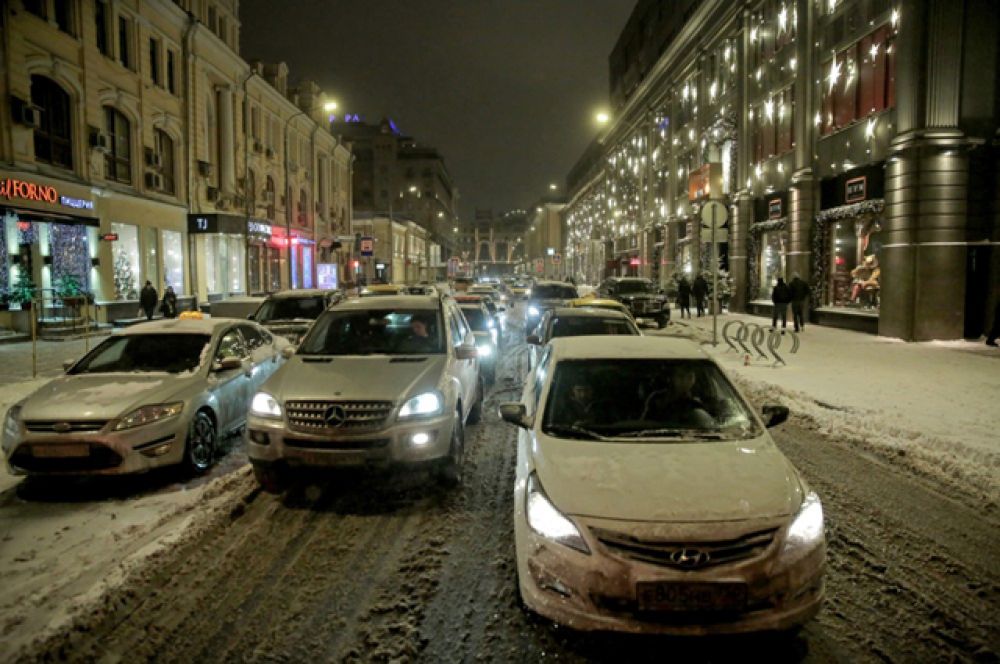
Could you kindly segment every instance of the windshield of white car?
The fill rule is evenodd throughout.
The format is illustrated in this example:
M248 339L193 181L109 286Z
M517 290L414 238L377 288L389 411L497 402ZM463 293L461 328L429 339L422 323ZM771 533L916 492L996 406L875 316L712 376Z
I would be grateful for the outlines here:
M531 295L533 299L576 299L578 296L577 290L571 286L555 284L544 284L533 287Z
M653 293L655 290L651 282L641 281L621 281L616 286L616 291L620 294L645 293Z
M211 337L205 334L126 334L112 336L99 345L72 368L68 373L72 375L106 373L149 373L153 372L182 373L196 370L201 364L204 350Z
M333 309L320 316L298 348L297 355L439 354L444 352L443 331L438 312L434 310L374 309L357 310L345 309Z
M461 310L471 328L475 331L488 331L489 327L488 318L480 307L462 306Z
M564 337L598 335L638 335L638 331L625 319L617 318L606 318L594 316L558 316L553 320L551 338Z
M750 409L716 365L708 360L655 359L633 359L563 360L556 365L545 408L543 431L560 437L586 439L595 436L622 440L695 441L738 440L760 436L759 427ZM574 435L572 428L587 431L586 435Z
M257 322L266 323L287 320L315 320L326 308L325 300L321 295L311 297L275 298L264 302L254 317Z

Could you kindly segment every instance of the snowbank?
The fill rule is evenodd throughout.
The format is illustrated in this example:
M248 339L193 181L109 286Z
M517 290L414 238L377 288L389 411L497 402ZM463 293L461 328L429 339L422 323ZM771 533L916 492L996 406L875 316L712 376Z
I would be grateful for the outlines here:
M801 346L796 354L783 353L789 365L776 368L760 359L745 366L743 355L733 352L721 338L722 325L732 318L766 324L764 319L730 314L719 319L720 346L705 346L758 400L767 399L785 404L797 414L810 418L823 433L892 458L895 462L947 481L997 507L1000 497L1000 352L979 343L960 341L913 343L810 324L800 336ZM666 334L689 335L704 343L711 341L711 317L671 325ZM778 353L790 349L790 339L785 338Z

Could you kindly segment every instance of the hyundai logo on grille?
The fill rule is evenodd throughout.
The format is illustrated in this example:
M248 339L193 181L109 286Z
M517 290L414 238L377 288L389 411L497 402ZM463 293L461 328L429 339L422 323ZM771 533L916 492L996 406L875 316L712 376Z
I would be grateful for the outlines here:
M65 422L55 423L52 427L53 431L59 433L64 433L70 431L72 427L69 423Z
M680 549L670 553L670 559L676 566L687 568L695 568L703 566L709 562L710 557L708 552L695 549Z
M347 418L346 410L341 405L332 405L324 412L324 422L331 427L340 427L346 422Z

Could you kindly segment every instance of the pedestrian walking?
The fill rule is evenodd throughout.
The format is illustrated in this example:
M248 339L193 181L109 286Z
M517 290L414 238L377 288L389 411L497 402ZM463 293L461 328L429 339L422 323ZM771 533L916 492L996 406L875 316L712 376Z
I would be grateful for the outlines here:
M140 306L148 321L153 319L158 299L158 294L151 281L147 280L140 293Z
M1000 301L999 299L995 307L994 316L992 327L986 339L986 345L995 347L998 346L997 342L997 338L1000 337Z
M177 314L177 297L172 287L168 285L166 288L160 308L165 318L176 318Z
M700 273L693 282L692 293L695 299L697 314L700 317L706 313L706 298L708 294L708 284L704 277Z
M787 311L792 298L791 290L782 277L778 277L777 282L772 291L772 301L773 305L772 324L771 329L775 330L779 314L781 319L783 329L787 328Z
M691 285L686 278L682 276L678 283L678 295L677 300L681 313L682 320L686 311L687 314L687 318L691 319L690 305L690 301L692 290Z
M810 291L807 283L802 279L798 273L795 273L789 285L794 326L796 333L804 328L804 317L807 310L810 296Z

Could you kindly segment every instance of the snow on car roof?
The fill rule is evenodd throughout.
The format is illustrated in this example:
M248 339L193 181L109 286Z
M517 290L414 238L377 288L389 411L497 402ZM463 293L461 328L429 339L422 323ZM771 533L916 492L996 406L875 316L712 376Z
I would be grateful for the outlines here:
M709 357L697 344L684 339L653 336L634 336L617 335L613 336L584 336L555 338L550 341L554 358L558 361L570 359L635 359L639 358L676 359L705 359ZM569 310L576 312L580 310Z
M269 297L273 299L280 299L322 296L336 292L336 289L293 289L291 290L285 290L272 293Z
M588 308L581 306L575 306L573 307L558 307L553 309L553 315L561 317L591 317L614 318L628 318L624 312L619 310L595 308Z
M155 333L160 334L165 333L188 334L212 334L221 327L225 327L234 324L234 318L204 318L202 319L180 319L158 320L132 325L117 332L119 334L146 334Z
M341 310L345 308L361 310L372 309L437 309L441 306L439 297L434 295L385 295L376 297L352 298L337 305L336 309Z

